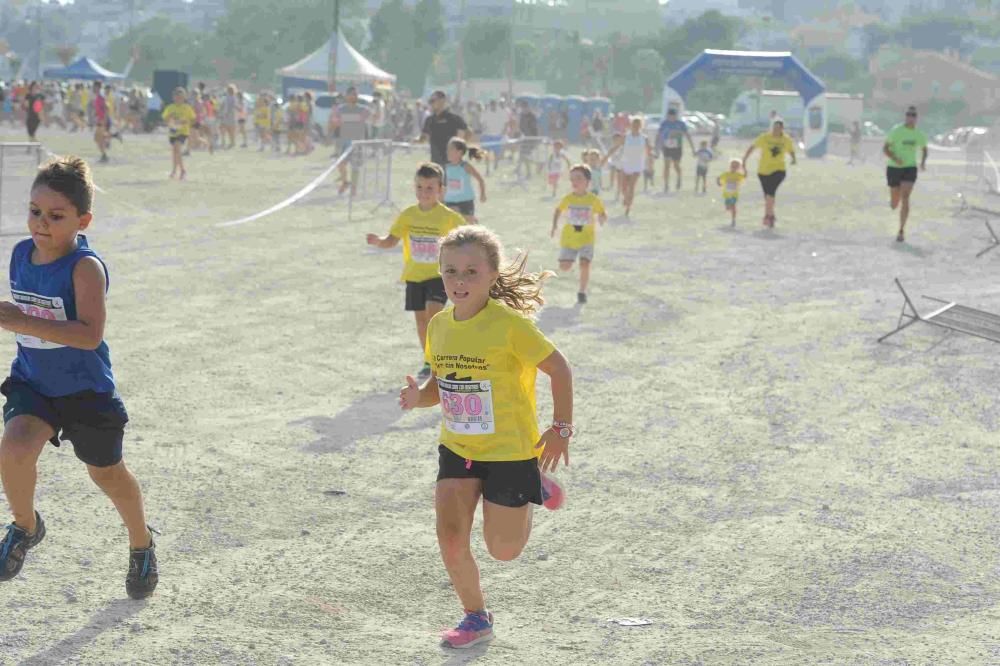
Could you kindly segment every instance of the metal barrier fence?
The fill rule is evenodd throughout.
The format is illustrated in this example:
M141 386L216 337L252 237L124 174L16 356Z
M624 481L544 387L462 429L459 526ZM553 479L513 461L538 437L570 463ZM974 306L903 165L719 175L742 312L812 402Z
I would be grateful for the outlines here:
M18 142L0 142L0 233L8 230L16 226L23 229L27 216L27 212L30 201L30 188L42 159L44 149L40 143Z

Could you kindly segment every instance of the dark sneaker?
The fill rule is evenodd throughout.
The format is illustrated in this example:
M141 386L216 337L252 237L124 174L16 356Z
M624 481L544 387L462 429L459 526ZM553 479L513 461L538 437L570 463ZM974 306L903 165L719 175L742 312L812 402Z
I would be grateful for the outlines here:
M578 304L586 304L587 302L587 294L584 292L579 292L578 295Z
M904 242L905 240L904 234L901 230L897 235L896 240L898 242Z
M46 533L45 524L36 510L36 528L34 534L29 535L26 530L13 523L7 526L7 533L0 545L0 581L9 581L19 574L24 562L26 552L42 541Z
M158 568L155 550L155 544L150 531L150 546L146 548L130 548L129 570L126 579L126 590L129 597L137 600L146 598L153 593L158 583Z
M423 380L429 379L432 371L431 366L426 362L419 372L417 376L418 379Z

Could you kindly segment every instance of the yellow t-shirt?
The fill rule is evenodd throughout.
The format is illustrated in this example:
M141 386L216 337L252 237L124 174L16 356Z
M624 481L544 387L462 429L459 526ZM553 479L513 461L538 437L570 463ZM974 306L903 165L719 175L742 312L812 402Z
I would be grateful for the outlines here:
M439 202L431 210L423 211L416 205L411 206L401 212L388 233L400 239L403 245L403 255L404 267L401 279L408 282L422 282L440 277L438 255L438 241L452 230L466 223L464 217Z
M589 192L582 195L571 193L565 196L557 206L564 224L560 239L561 248L578 249L595 243L596 237L595 231L597 215L607 214L602 202L596 194Z
M540 436L536 413L535 384L538 365L556 349L531 320L501 302L490 299L483 310L469 320L454 321L454 306L450 306L432 318L428 326L425 355L436 376L443 415L440 443L463 458L480 461L515 461L532 459L540 455L541 449L534 448Z
M171 103L163 110L162 115L163 120L167 123L171 136L189 136L191 125L196 118L196 114L191 105L184 103L179 104Z
M270 127L270 109L266 106L255 107L254 116L254 122L257 127L266 128Z
M719 182L723 189L723 196L727 199L734 199L739 197L739 189L746 177L741 173L728 171L719 176Z
M758 136L753 145L761 150L761 155L758 166L758 174L765 176L780 171L786 170L785 153L794 154L795 148L792 139L786 134L776 138L771 132L765 132Z

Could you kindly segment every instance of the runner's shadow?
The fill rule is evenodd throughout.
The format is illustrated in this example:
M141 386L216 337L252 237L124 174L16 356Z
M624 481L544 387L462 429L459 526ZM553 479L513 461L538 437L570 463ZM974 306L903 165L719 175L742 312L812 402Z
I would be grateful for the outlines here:
M620 215L615 217L609 217L607 221L607 225L614 226L621 226L632 225L635 223L631 218L624 215Z
M474 662L487 655L489 643L481 643L470 648L464 649L461 654L454 654L454 649L442 647L442 652L443 656L450 656L447 660L443 662L443 666L460 666Z
M893 241L890 247L896 251L900 252L921 258L929 257L930 253L918 247L911 245L907 242L899 242Z
M127 619L135 615L146 606L146 601L135 601L128 599L117 599L96 613L89 624L45 650L22 662L22 666L40 666L74 660L78 652L92 642L105 631L123 622Z
M437 421L437 411L431 410L415 423L402 428L394 426L405 414L398 404L398 393L394 391L372 393L361 397L333 417L323 416L314 416L289 422L288 426L307 426L313 429L318 436L316 440L303 446L302 450L313 453L330 453L344 451L360 439L377 435L393 430L419 430L434 425Z
M784 237L772 230L768 229L763 229L753 232L751 235L755 238L769 241L784 240Z
M578 323L581 307L578 305L573 307L563 307L547 306L542 309L537 318L537 324L539 329L548 336L557 330L564 328L570 328L574 326Z

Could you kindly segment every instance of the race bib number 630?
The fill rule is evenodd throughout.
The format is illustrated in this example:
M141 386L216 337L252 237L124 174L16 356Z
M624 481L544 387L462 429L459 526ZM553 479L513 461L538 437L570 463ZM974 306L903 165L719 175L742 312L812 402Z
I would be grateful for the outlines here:
M441 405L445 426L450 432L466 435L483 435L495 433L495 428L491 381L459 381L437 378Z

